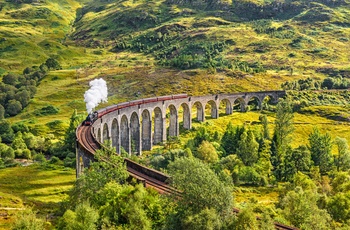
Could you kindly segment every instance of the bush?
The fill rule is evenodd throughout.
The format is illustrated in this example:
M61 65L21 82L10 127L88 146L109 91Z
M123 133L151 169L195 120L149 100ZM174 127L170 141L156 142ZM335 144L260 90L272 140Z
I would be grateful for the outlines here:
M60 164L61 162L59 158L55 156L51 157L51 159L49 161L50 164Z
M33 157L34 161L36 161L42 163L46 162L46 159L44 155L42 154L37 154Z
M57 114L59 111L59 109L51 105L47 105L49 106L44 107L39 110L36 110L35 113L36 116L41 116L50 115Z
M32 155L31 156L31 151L28 149L24 149L22 152L22 154L23 158L27 159L31 159Z
M25 230L23 229L30 230L38 230L45 229L44 225L45 221L36 217L36 212L33 211L32 208L28 208L28 206L24 211L18 212L17 213L15 217L15 222L12 229L15 230Z

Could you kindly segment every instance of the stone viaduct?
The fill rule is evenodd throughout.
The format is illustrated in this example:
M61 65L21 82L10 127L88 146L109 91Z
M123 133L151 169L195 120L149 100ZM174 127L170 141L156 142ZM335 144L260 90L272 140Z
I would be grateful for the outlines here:
M219 108L227 114L232 114L234 109L238 106L240 111L246 111L248 105L255 104L256 109L263 109L264 104L264 100L272 104L277 103L278 99L286 95L285 91L263 91L259 92L251 92L228 94L223 94L204 96L183 96L182 98L161 100L133 105L129 106L107 113L95 121L92 126L92 132L96 140L102 143L108 139L111 144L119 154L122 147L128 154L141 154L143 150L151 150L152 145L167 141L167 137L178 136L180 124L186 129L191 129L194 114L197 121L201 122L205 121L205 111L210 111L210 118L219 118ZM166 97L157 97L161 99ZM182 114L182 120L179 118ZM147 102L147 99L142 100Z

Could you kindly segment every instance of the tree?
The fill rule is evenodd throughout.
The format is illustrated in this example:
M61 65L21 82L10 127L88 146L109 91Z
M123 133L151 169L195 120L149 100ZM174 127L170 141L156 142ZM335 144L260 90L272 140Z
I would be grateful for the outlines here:
M289 191L280 203L283 209L282 214L286 220L287 220L293 225L299 228L306 229L330 229L331 218L328 213L324 210L318 208L317 203L318 198L316 194L312 191L308 190L304 191L301 187L297 187L294 191Z
M67 210L64 214L59 223L58 228L58 229L73 230L94 230L98 227L96 227L96 223L99 217L98 212L93 208L92 208L88 202L84 202L76 206L75 211Z
M15 158L15 154L13 149L5 144L1 143L0 144L0 157L2 158L6 158L13 159Z
M260 114L259 119L263 126L263 138L266 139L270 140L270 133L268 125L268 120L266 115L261 115Z
M208 165L195 158L179 158L169 164L168 168L169 172L172 177L172 185L176 188L182 191L182 199L175 198L178 202L175 220L176 218L179 223L173 223L177 225L177 229L183 227L184 221L187 215L195 215L200 213L206 209L211 209L215 210L219 217L223 219L232 212L233 204L233 199L230 187L221 182L216 174L210 169Z
M276 107L276 116L274 132L271 151L272 151L272 156L271 160L274 167L274 172L277 179L280 180L282 179L282 175L284 164L284 159L292 138L290 136L294 130L293 123L293 116L292 105L289 99L280 99Z
M5 112L5 108L0 104L0 120L4 119Z
M22 108L26 107L28 105L30 98L30 94L27 90L23 89L25 90L22 90L16 93L15 98L15 99L21 103Z
M315 165L320 167L320 171L322 175L326 173L330 170L332 162L332 154L331 156L332 143L330 135L327 133L323 135L320 132L317 128L314 128L312 133L309 136L309 148L311 153L311 157Z
M20 150L27 149L27 147L22 137L22 133L21 132L17 132L15 135L15 137L11 145L11 147L15 150L22 149Z
M348 144L346 139L344 138L336 137L334 142L337 147L338 151L338 155L336 156L335 157L335 164L337 168L338 172L340 170L345 171L349 169L350 169L350 152Z
M255 163L257 162L259 156L258 155L259 144L258 143L255 139L254 133L250 130L245 130L241 135L238 143L237 150L237 154L241 159L246 166L251 166Z
M240 140L240 137L245 130L245 126L237 127L236 128L230 123L229 123L226 128L226 130L221 140L221 144L226 153L226 155L233 154L236 152L236 149L238 145L238 141Z
M58 70L62 68L58 61L56 59L52 58L48 58L45 63L45 64L48 68L50 70Z
M64 144L65 142L65 148L70 151L73 152L75 151L75 141L76 129L81 122L82 122L84 118L82 115L78 115L76 110L74 110L70 118L70 123L68 129L66 130L65 139Z
M222 223L215 209L210 209L206 208L197 214L187 216L185 220L184 221L184 229L199 230L212 230L217 229L217 230L221 229Z
M83 202L84 201L89 200L92 205L97 207L104 204L104 201L100 195L102 189L108 182L115 181L124 184L129 175L126 169L126 166L122 157L114 154L114 150L112 148L110 149L97 150L95 154L96 162L91 163L89 170L85 171L76 181L75 185L72 190L70 198L70 202L72 206Z
M18 75L11 73L8 74L4 76L3 75L2 82L6 84L15 86L17 83L18 79Z
M255 165L254 167L258 173L262 176L266 178L267 182L271 180L271 178L273 167L271 163L271 141L267 139L264 139L259 153L259 157L258 161Z
M346 223L350 218L350 192L345 192L347 193L338 193L332 197L330 199L328 203L327 204L327 209L334 219L339 222Z
M100 209L100 213L102 221L102 226L105 226L106 229L113 228L113 226L122 226L126 229L161 229L165 221L165 215L171 207L167 207L169 203L165 203L164 201L156 191L152 189L146 189L141 183L134 186L125 184L122 185L115 182L110 182L105 185L100 194L105 203Z
M285 160L285 167L283 173L283 177L287 180L291 180L295 173L300 172L304 172L309 171L311 164L311 157L310 152L307 147L302 145L295 149L291 149L286 153Z
M259 229L255 214L254 213L251 206L248 206L240 211L237 217L237 219L235 229L238 230L257 230Z
M198 147L196 156L200 159L208 163L214 163L218 161L218 155L216 150L214 146L209 142L205 140L204 140Z
M14 135L13 128L12 130L10 122L4 119L2 120L0 120L0 135L2 139L3 142L7 144L11 143L13 141Z
M6 112L11 116L17 115L22 110L22 106L20 102L14 99L10 100L9 101L6 108Z

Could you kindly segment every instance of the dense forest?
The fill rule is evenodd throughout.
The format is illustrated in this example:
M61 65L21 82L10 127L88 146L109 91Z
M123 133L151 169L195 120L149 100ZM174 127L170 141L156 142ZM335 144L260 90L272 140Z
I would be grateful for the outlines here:
M274 221L302 229L350 229L350 223L350 130L350 94L348 90L350 85L350 0L318 0L313 1L267 0L197 1L165 0L130 1L126 0L0 0L0 185L0 229L257 229L274 229ZM108 101L97 108L135 99L181 93L195 96L213 94L282 89L287 90L287 96L274 105L263 101L263 110L258 110L255 102L250 102L245 113L237 110L216 120L209 117L206 107L206 121L201 123L193 120L193 127L190 131L180 130L180 137L172 138L140 156L116 155L108 147L96 153L96 161L75 181L75 129L87 115L83 96L91 81L97 77L106 80L108 88ZM129 178L122 156L166 173L171 177L170 184L182 194L162 195ZM104 162L101 158L108 159L111 164Z

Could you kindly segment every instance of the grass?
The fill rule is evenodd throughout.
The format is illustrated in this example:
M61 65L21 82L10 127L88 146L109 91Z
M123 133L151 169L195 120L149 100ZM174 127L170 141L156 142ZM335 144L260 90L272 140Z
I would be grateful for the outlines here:
M56 167L58 168L50 169L44 168L38 165L33 165L25 167L18 167L2 169L0 171L0 182L1 186L0 191L0 198L1 202L0 213L0 229L9 229L10 225L14 221L13 214L20 210L7 210L4 208L15 208L20 209L26 206L33 206L35 210L39 210L39 215L44 217L56 211L59 207L61 202L68 197L67 193L72 186L75 180L75 170L71 169Z

